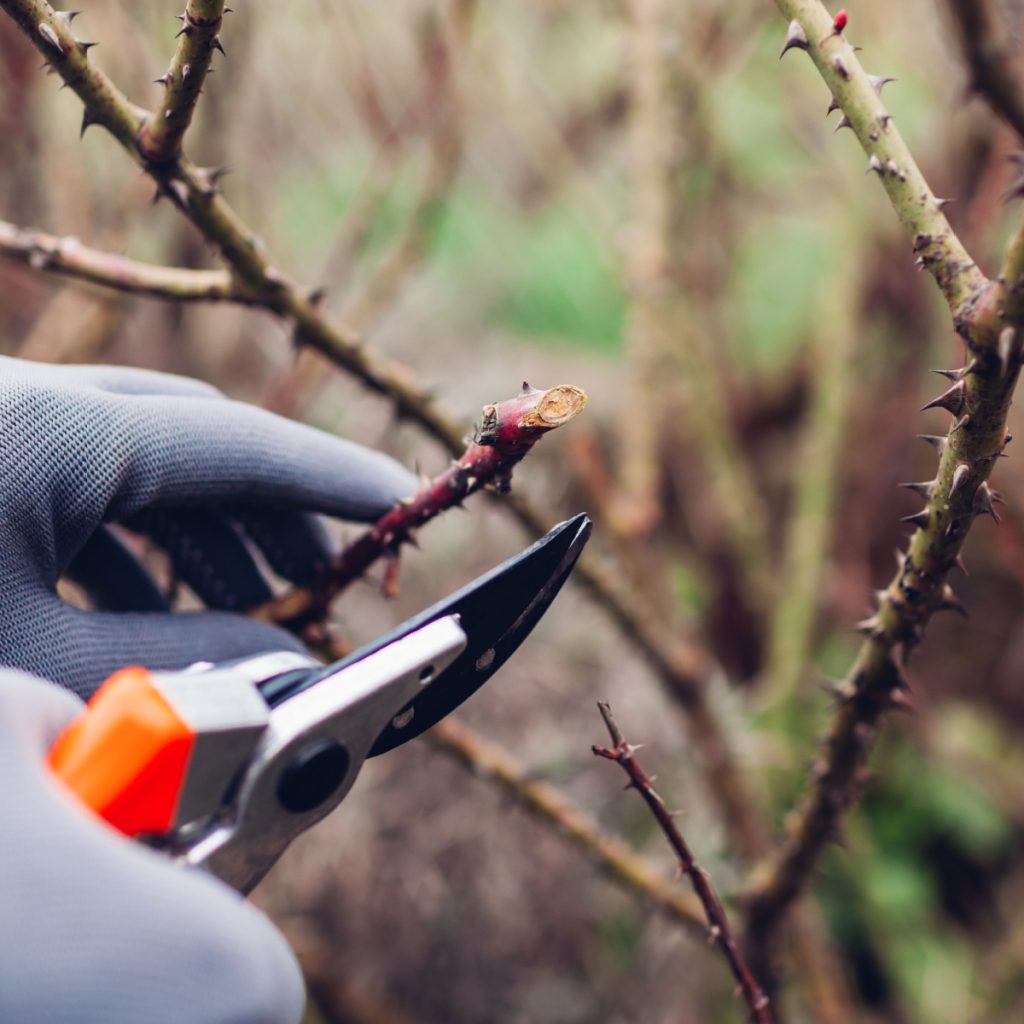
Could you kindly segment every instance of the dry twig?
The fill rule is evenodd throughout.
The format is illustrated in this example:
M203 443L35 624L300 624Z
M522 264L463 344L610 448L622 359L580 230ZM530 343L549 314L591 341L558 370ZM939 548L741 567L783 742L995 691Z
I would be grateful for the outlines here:
M150 264L87 247L74 237L59 237L0 221L0 255L25 264L34 270L51 272L121 292L177 302L228 302L254 306L257 299L233 281L231 275L224 270L195 270Z
M676 825L674 817L653 787L653 779L646 775L634 756L635 747L626 742L607 703L598 702L598 707L612 740L612 748L594 744L591 751L597 756L617 762L629 778L631 787L638 791L677 856L681 871L688 876L702 906L709 928L709 940L720 947L750 1012L750 1019L758 1024L774 1024L775 1018L769 999L751 973L731 932L725 910L712 887L707 873L699 867L688 845Z
M649 901L656 909L688 927L703 928L704 918L699 903L663 877L658 870L618 839L605 833L589 814L569 800L553 786L535 777L528 768L502 747L478 734L450 715L423 735L437 748L456 759L475 774L496 784L531 815L550 825L579 849L614 882L624 889Z

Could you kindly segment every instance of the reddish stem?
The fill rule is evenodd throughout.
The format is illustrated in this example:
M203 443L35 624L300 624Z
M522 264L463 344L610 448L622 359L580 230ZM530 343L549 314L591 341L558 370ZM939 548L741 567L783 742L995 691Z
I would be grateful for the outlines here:
M415 543L415 530L445 510L462 504L466 497L487 486L503 492L509 488L512 469L544 434L576 417L586 403L586 393L572 385L560 385L547 390L532 389L526 383L517 397L484 407L483 421L474 440L470 442L461 458L453 461L448 470L428 483L413 497L401 500L369 529L341 551L321 575L308 586L296 588L250 611L252 617L285 625L293 629L322 616L331 600L368 570L382 556L390 557L386 586L392 593L398 583L394 563L403 544Z
M597 703L614 745L612 749L594 744L591 751L597 756L616 761L630 778L630 786L639 792L677 856L681 870L688 876L703 907L709 927L709 941L719 946L728 963L750 1012L750 1020L758 1024L775 1024L775 1018L769 999L751 973L730 930L725 910L710 883L709 877L698 864L660 796L653 788L653 780L647 776L634 757L635 748L626 742L606 702Z

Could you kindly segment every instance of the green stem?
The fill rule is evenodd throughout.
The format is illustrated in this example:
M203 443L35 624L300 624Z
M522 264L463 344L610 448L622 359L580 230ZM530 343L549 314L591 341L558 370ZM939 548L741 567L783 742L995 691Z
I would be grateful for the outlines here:
M164 99L158 111L147 119L138 140L139 149L147 160L162 164L180 154L183 137L191 122L215 50L222 49L218 35L224 10L224 0L188 0L181 18L182 26L178 34L179 41L168 71L158 80L164 87Z
M934 195L880 97L880 80L867 75L845 34L834 33L832 18L819 0L775 0L780 11L801 29L806 42L798 48L806 49L868 157L868 170L878 177L888 195L894 211L912 239L919 263L933 275L957 322L967 320L986 289L987 282L941 212L944 204Z
M785 547L779 596L771 620L763 693L765 704L772 707L793 696L810 659L814 627L821 610L820 585L834 526L833 511L845 421L855 379L850 366L858 339L857 308L862 296L858 272L865 251L849 240L850 257L835 276L834 285L825 289L826 305L817 321L822 325L815 342L815 371L811 403L795 463L798 473Z

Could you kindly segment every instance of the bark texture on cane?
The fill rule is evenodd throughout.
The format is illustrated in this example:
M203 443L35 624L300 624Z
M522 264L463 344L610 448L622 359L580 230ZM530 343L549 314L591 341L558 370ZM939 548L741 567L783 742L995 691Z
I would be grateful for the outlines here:
M400 501L371 528L346 547L311 586L297 588L249 612L253 617L295 627L322 616L329 602L382 557L395 557L403 544L415 542L415 530L446 509L461 505L466 497L488 486L500 492L509 489L512 469L526 455L542 435L574 419L586 404L586 392L573 385L561 385L545 390L534 389L524 382L522 392L517 397L484 407L482 424L460 459L454 460L447 471L424 485L415 496Z

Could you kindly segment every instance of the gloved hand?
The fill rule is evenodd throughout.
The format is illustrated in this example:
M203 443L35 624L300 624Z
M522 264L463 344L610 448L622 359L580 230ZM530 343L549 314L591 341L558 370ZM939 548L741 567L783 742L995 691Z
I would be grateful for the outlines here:
M288 633L232 613L270 597L244 538L256 545L275 573L301 583L328 554L321 527L311 511L371 520L415 487L416 479L388 458L234 401L199 382L151 372L104 367L53 367L0 358L0 664L30 670L86 697L114 670L130 663L163 669L300 646ZM107 829L49 780L42 762L59 729L81 709L77 699L38 679L0 669L0 1021L70 1023L293 1024L301 1016L302 988L297 966L282 939L261 915L214 878L184 869ZM115 521L146 533L168 551L176 571L214 612L172 615L152 579L106 525ZM103 611L80 611L59 600L55 583L65 573L87 589Z
M60 730L81 710L81 701L46 682L12 671L0 670L0 1015L0 1021L23 1024L297 1024L302 1014L302 985L297 966L282 938L259 912L210 875L177 867L159 853L128 841L78 807L46 776L45 755Z
M31 671L87 697L113 670L132 663L152 668L179 668L197 660L217 661L273 649L300 649L297 641L284 631L230 614L267 600L271 594L242 537L254 543L276 574L303 583L328 553L322 528L310 511L354 519L377 519L398 498L415 490L417 480L390 458L247 405L228 400L211 386L181 377L125 368L53 366L0 357L0 664ZM171 615L166 601L142 567L106 525L116 521L147 534L168 552L177 573L214 612ZM56 582L65 573L85 588L103 611L83 612L57 598Z

